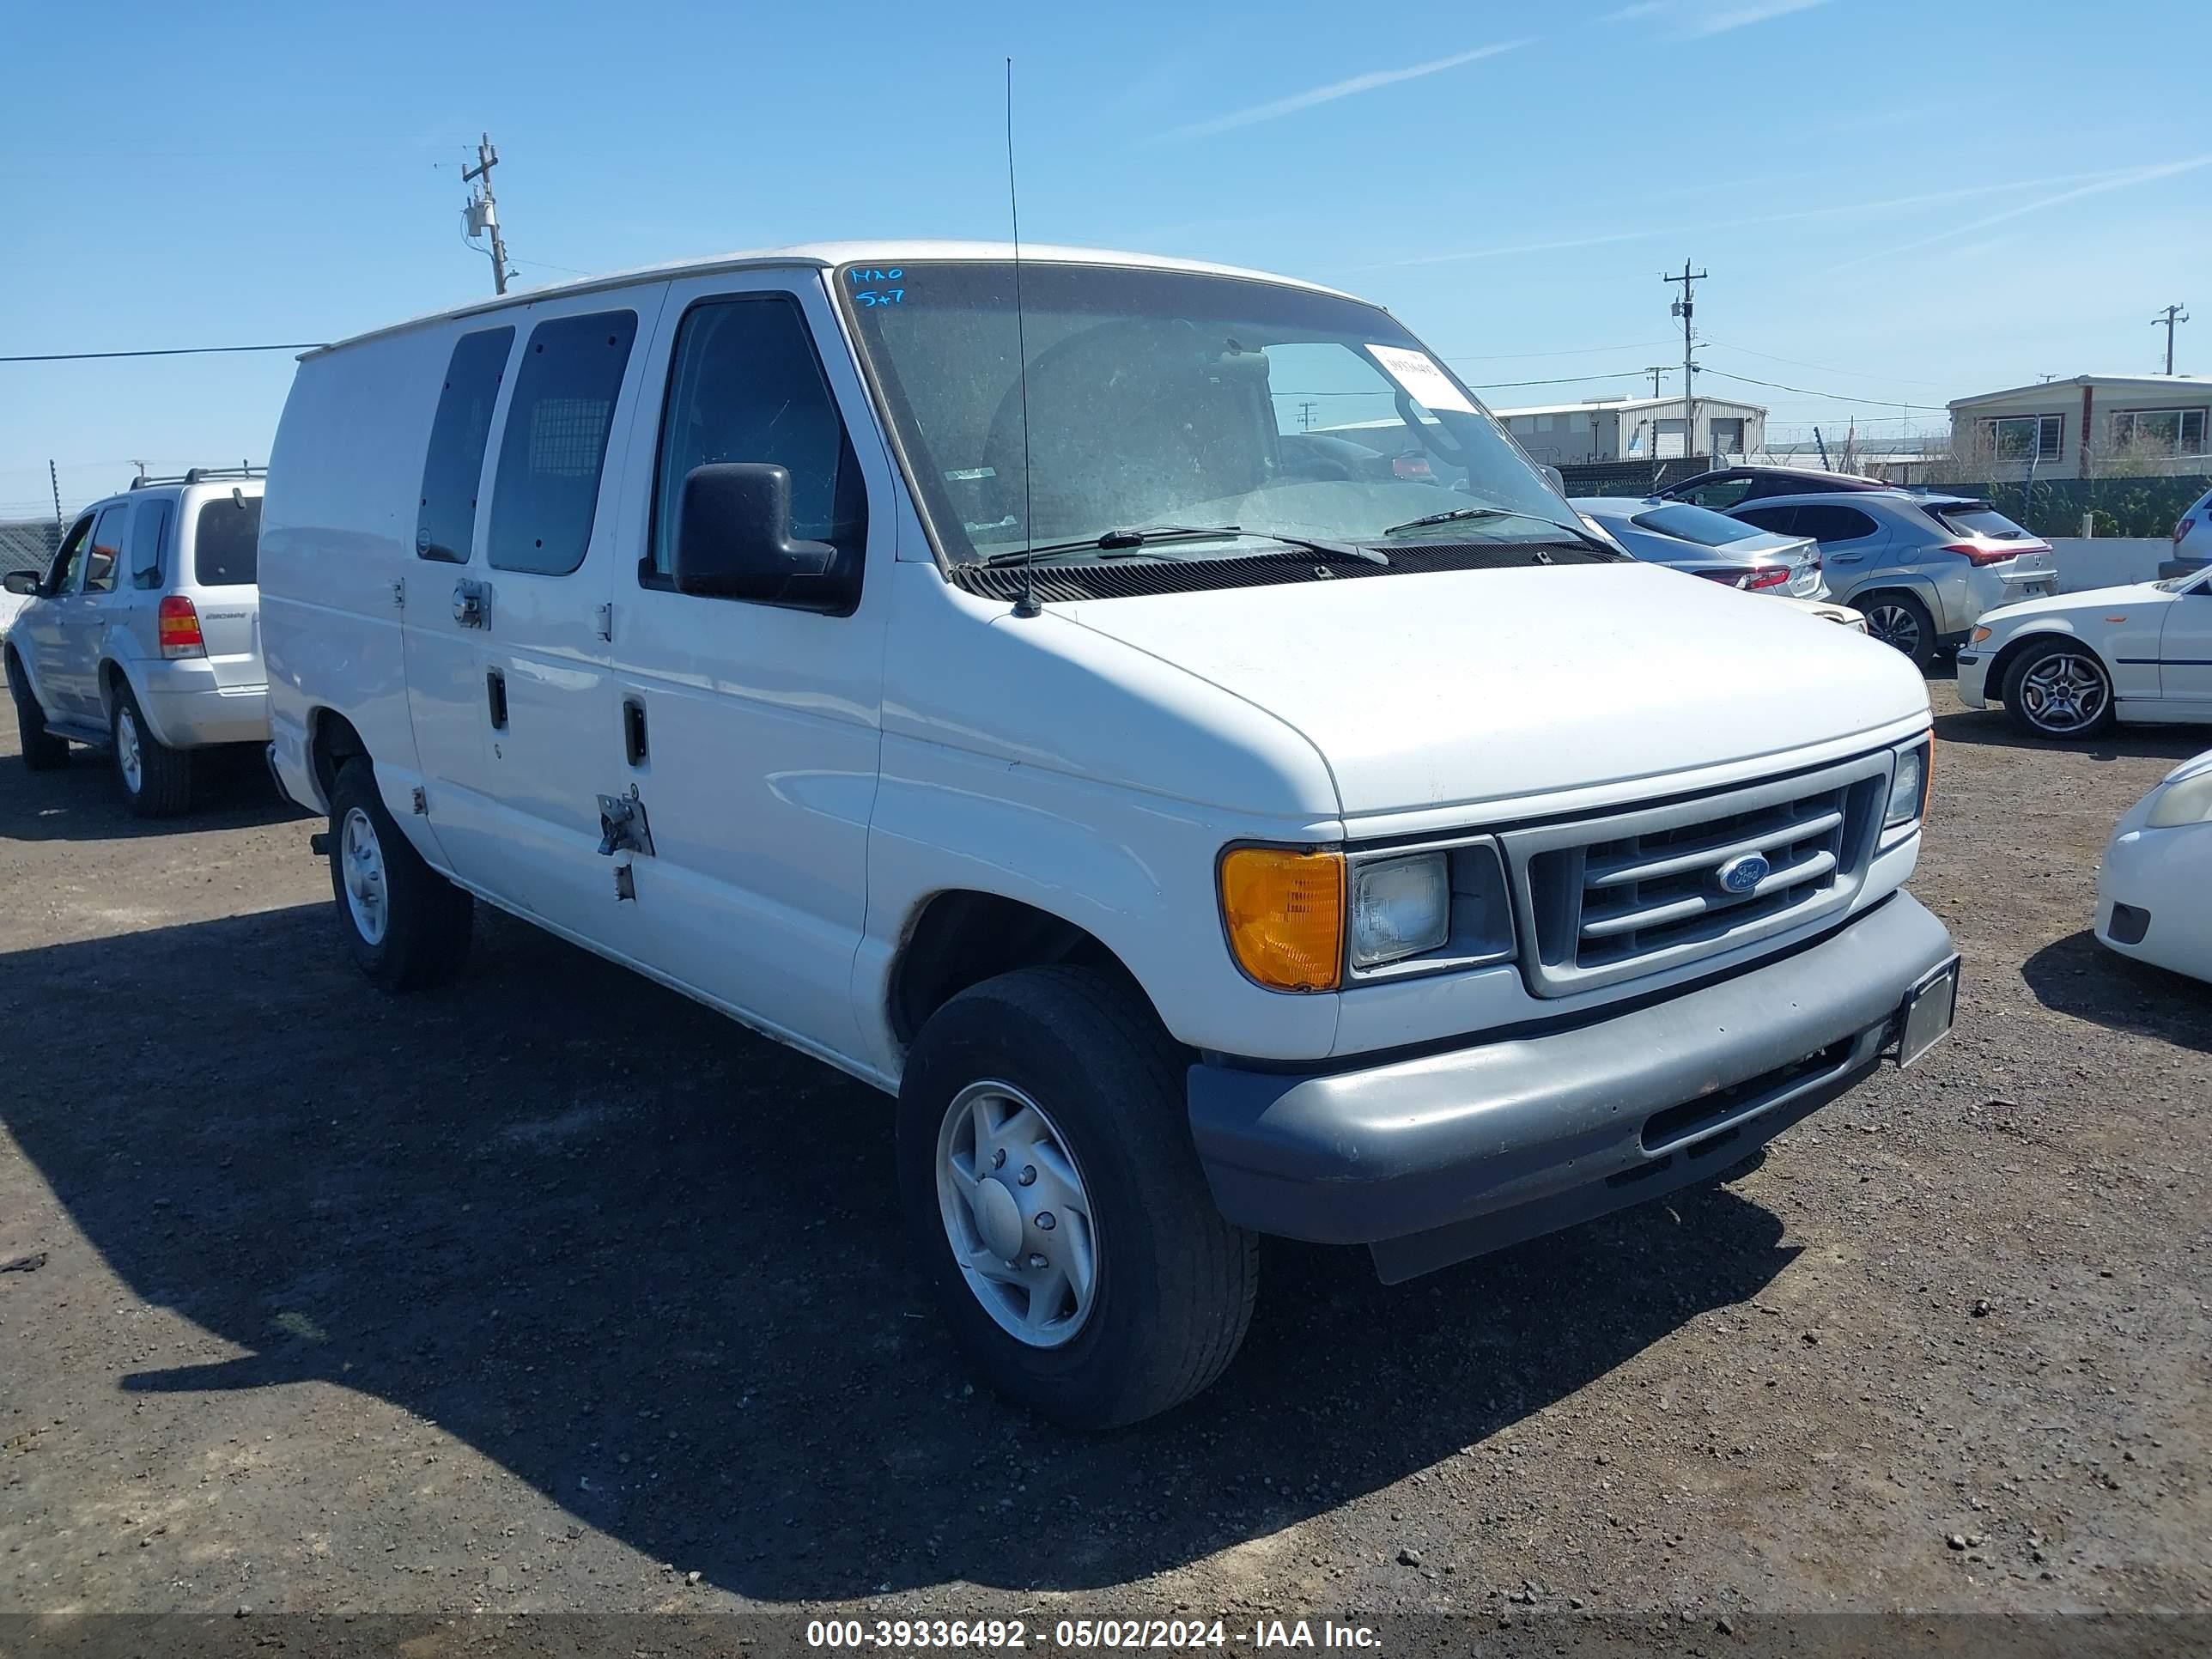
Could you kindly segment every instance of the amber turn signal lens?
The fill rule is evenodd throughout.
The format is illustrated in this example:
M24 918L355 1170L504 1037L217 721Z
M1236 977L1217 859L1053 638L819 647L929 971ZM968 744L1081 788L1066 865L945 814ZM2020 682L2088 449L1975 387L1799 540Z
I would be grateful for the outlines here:
M1220 898L1229 942L1243 972L1264 987L1284 991L1334 990L1341 979L1345 881L1342 854L1266 848L1238 848L1224 854L1219 867Z

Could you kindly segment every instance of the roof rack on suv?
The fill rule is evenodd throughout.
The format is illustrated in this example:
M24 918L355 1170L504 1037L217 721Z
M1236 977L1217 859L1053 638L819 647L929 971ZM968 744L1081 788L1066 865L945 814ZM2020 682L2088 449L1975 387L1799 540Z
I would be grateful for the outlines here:
M214 479L266 477L266 468L243 462L240 467L194 467L176 477L151 477L142 474L135 477L129 487L132 489L164 485L191 485Z

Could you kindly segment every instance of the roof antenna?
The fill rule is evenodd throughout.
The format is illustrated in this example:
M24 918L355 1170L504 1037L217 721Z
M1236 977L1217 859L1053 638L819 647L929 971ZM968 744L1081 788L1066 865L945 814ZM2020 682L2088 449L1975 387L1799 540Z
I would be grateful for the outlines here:
M1034 557L1025 338L1024 321L1018 196L1016 187L1012 104L1012 59L1006 58L1006 141L1008 167L1010 215L1012 227L1013 271L1022 427L1024 484L1024 537L1023 591L1013 609L1013 616L1028 619L1042 614L1034 590Z

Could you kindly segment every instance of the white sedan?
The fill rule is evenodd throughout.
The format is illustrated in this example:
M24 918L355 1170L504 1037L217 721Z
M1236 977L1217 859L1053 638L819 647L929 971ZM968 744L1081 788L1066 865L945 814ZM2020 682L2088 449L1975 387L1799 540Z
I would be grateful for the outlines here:
M2114 951L2198 979L2212 981L2212 750L2178 767L2121 819L2099 866L2095 936Z
M2001 701L2013 723L2033 736L2058 738L2092 738L2115 722L2212 723L2212 567L2175 579L2045 598L2001 607L1985 613L1958 653L1958 695L1967 707L1979 708Z

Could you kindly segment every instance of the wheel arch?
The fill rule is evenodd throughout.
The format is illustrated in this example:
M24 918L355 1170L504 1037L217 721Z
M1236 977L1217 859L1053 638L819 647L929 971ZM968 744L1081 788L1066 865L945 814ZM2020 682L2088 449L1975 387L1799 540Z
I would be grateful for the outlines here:
M1024 900L977 889L951 888L929 894L916 905L902 932L887 982L884 1015L900 1047L908 1048L931 1015L961 992L996 975L1024 968L1061 964L1089 967L1127 982L1158 1015L1140 981L1113 950L1093 933L1073 921Z
M339 768L346 760L358 757L374 759L356 726L345 715L327 706L318 705L309 710L307 753L313 781L325 807L331 798Z
M170 735L161 724L155 701L148 696L140 678L133 675L130 660L104 650L96 666L95 678L103 722L112 729L120 690L126 689L137 711L138 720L148 735L166 745L171 743Z
M2117 698L2118 684L2113 665L2096 646L2069 626L2052 621L2023 630L2007 641L1992 658L1984 679L1985 695L2002 702L2006 682L2020 658L2038 644L2055 640L2070 642L2096 660Z
M1863 586L1851 590L1848 598L1837 601L1863 611L1892 594L1911 598L1926 609L1939 635L1942 631L1942 613L1934 580L1923 577L1887 574L1870 579Z

